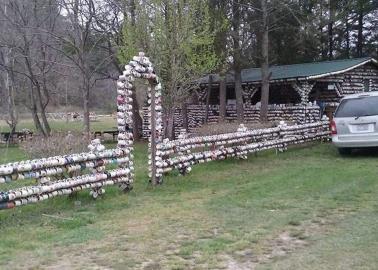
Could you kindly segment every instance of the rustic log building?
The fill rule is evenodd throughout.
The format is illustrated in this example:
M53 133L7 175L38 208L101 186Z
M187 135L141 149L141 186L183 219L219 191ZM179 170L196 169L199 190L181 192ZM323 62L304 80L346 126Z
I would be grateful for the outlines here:
M308 102L321 101L327 106L332 106L338 103L343 96L360 92L373 91L378 91L378 61L372 58L359 58L355 59L350 59L289 65L273 66L270 69L270 89L269 104L307 104ZM259 68L242 69L243 100L245 105L255 105L260 101L261 95L261 72ZM209 98L209 104L214 105L219 103L219 87L220 77L216 74L212 74L212 83L211 92ZM198 104L205 104L208 91L209 75L200 80L200 88L197 100L192 100ZM233 74L231 73L226 75L227 95L226 104L234 104L235 96Z
M349 94L371 91L378 91L378 61L372 58L361 58L276 66L270 67L270 87L268 119L272 121L289 120L296 122L308 122L317 120L320 116L318 103L322 105L329 117L342 97ZM220 109L225 110L226 120L231 121L236 119L236 100L234 86L234 74L230 71L226 76L226 98L220 98L220 76L216 74L209 75L200 79L198 90L193 92L192 96L182 108L177 108L174 119L176 132L181 129L192 132L205 122L212 123L219 121ZM242 77L244 112L244 119L248 122L254 122L259 120L259 104L261 97L261 68L250 68L242 70ZM221 100L226 104L220 104Z

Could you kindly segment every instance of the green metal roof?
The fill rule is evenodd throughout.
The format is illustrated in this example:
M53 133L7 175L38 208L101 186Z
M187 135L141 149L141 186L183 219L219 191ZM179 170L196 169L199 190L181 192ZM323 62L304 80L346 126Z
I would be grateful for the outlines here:
M269 68L271 73L271 81L303 79L314 79L328 76L345 72L351 69L353 69L361 65L372 62L378 65L378 61L370 57L363 58L361 58L338 60L308 63L276 66L272 66ZM261 81L261 69L259 68L242 69L242 83L255 83ZM233 70L227 74L226 79L227 83L233 83L234 79ZM209 75L200 79L200 83L204 84L208 84ZM218 74L213 74L213 82L218 83L220 78Z

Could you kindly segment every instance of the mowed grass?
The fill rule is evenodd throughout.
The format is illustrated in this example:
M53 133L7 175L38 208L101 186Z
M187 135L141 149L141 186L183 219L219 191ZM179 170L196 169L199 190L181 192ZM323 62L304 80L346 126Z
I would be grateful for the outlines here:
M49 120L50 128L55 132L64 132L68 131L77 132L83 132L83 121L69 121L67 124L66 120ZM98 117L96 121L91 121L90 125L91 131L95 131L116 130L117 124L115 119L110 116L105 116L103 117ZM23 129L27 129L35 131L35 126L32 119L20 119L17 128L17 132ZM0 132L9 132L9 127L4 120L0 120Z
M340 157L330 144L314 144L303 147L296 147L278 155L270 151L251 156L245 161L231 159L195 166L191 174L183 177L173 173L165 177L163 186L152 188L147 182L147 148L145 144L137 144L135 156L137 168L134 190L125 195L115 187L107 188L105 196L95 201L90 198L86 190L73 197L61 197L37 204L0 212L0 269L175 269L376 269L378 264L378 155L374 153L361 153L346 158ZM1 160L22 158L22 153L16 148L11 148Z

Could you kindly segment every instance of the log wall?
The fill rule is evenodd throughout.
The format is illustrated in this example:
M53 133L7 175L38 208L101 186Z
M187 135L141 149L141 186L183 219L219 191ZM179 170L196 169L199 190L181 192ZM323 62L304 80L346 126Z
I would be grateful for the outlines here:
M357 93L364 92L364 84L366 79L369 83L370 91L378 91L378 68L372 64L367 64L341 74L329 76L324 78L318 79L317 82L341 83L341 87L340 91L342 96Z

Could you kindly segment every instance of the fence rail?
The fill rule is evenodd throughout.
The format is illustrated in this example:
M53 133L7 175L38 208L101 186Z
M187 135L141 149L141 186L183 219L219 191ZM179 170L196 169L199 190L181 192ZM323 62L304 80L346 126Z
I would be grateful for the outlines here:
M84 153L61 156L50 157L41 159L29 160L5 164L6 165L0 165L0 183L7 183L12 181L28 179L39 179L45 177L59 176L65 173L72 173L76 171L82 171L86 169L92 169L101 166L111 164L122 164L129 161L127 150L119 149L112 149L97 153Z
M7 209L27 204L42 201L60 195L66 195L84 189L91 189L91 195L95 198L105 192L102 187L116 184L120 184L122 189L127 190L131 188L132 182L132 156L129 149L121 149L121 148L106 150L99 140L93 140L89 148L91 152L70 155L50 157L42 159L29 160L11 163L0 166L0 184L8 184L15 181L30 180L37 180L36 185L22 187L6 191L0 192L0 209ZM120 168L111 170L107 170L111 164L115 164Z
M162 177L164 173L177 169L181 174L185 174L191 171L191 166L196 164L234 157L246 159L248 154L270 149L285 150L290 145L299 144L317 140L329 140L329 122L326 120L318 122L300 125L288 126L284 124L274 128L254 130L248 130L243 127L236 132L211 136L206 136L183 139L172 141L163 142L157 145L157 158L156 167L157 177Z
M119 169L106 172L93 174L89 174L81 176L59 180L44 185L28 186L4 192L0 192L0 209L5 209L14 208L14 207L38 202L57 196L64 195L68 195L74 192L86 189L93 189L100 194L104 192L101 188L105 186L117 184L124 184L128 185L131 184L130 179L128 176L130 170L126 169Z

